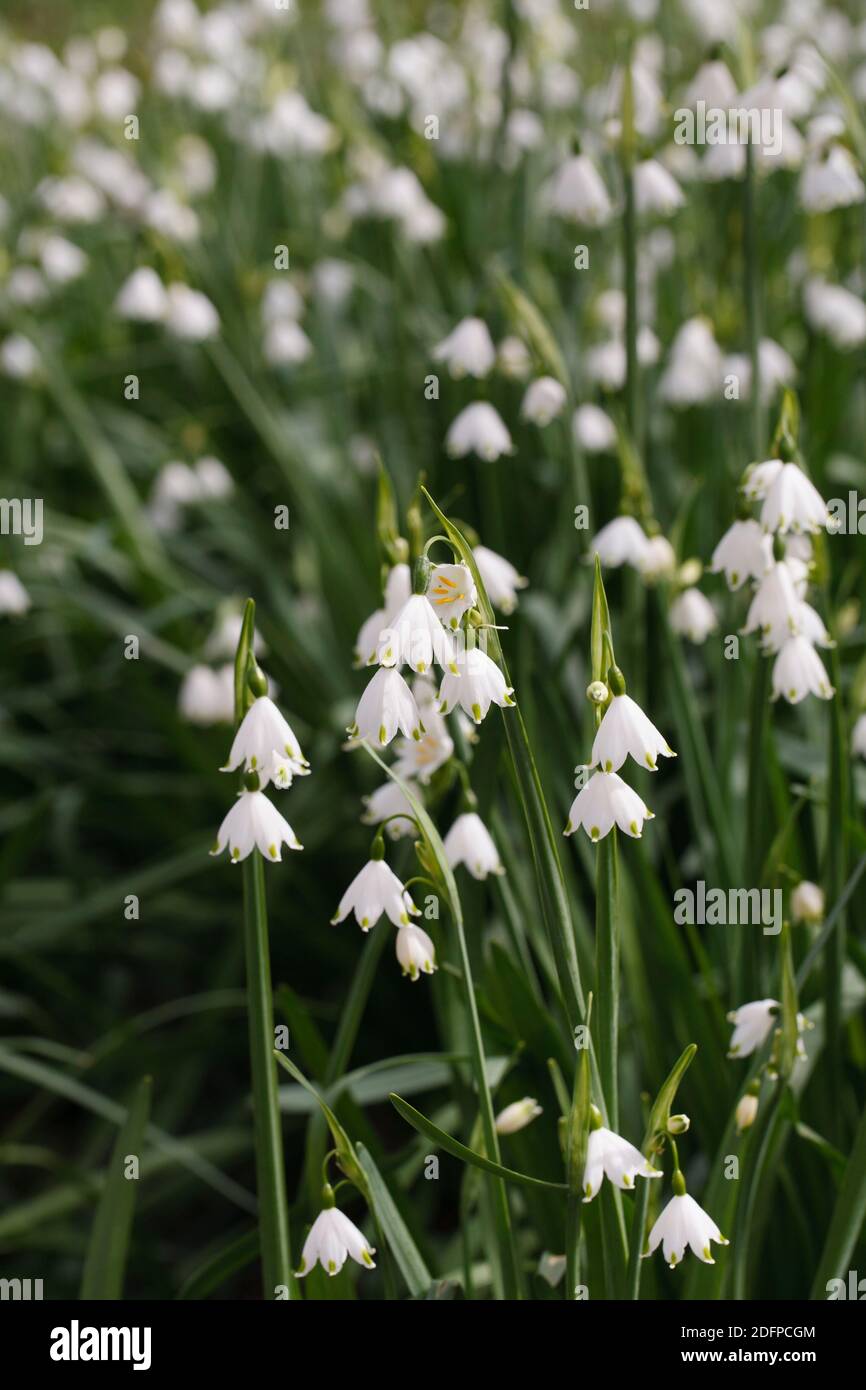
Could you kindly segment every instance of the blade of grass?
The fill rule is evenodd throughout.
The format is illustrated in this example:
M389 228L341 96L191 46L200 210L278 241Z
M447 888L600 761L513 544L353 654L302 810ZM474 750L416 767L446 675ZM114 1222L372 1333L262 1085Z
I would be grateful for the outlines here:
M108 1167L105 1184L95 1213L83 1272L80 1295L82 1300L120 1300L123 1295L123 1286L139 1178L129 1178L125 1170L128 1158L133 1155L140 1164L144 1136L149 1115L152 1084L150 1077L143 1077L138 1086L128 1108L126 1118L117 1135Z

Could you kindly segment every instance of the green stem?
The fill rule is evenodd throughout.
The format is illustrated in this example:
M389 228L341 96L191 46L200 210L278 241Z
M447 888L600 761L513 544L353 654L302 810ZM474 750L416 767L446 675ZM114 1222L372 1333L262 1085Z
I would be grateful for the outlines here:
M755 460L761 460L765 437L761 391L759 347L760 343L760 276L757 247L756 206L756 178L753 145L746 142L746 165L743 183L743 238L745 302L751 377L750 399L752 422L752 447Z
M639 1296L642 1266L641 1254L644 1241L644 1233L649 1202L650 1180L646 1179L637 1183L632 1221L626 1295L629 1300L637 1300Z
M841 697L838 649L833 648L829 660L831 678L836 690L829 709L829 726L827 824L825 852L825 897L828 907L841 906L835 928L827 943L825 957L825 1017L826 1073L828 1084L828 1109L833 1135L840 1142L844 1125L841 1102L841 1087L843 1067L842 979L846 954L846 932L845 909L841 902L846 883L847 865L847 821L849 793L847 775L848 762Z
M616 1130L618 1122L618 1024L619 1002L619 935L617 899L618 879L617 832L615 826L599 844L597 850L596 908L596 983L595 1010L597 1023L596 1040L602 1088L607 1110L607 1122L610 1128Z
M623 224L626 310L625 329L626 361L626 408L629 431L636 448L641 451L641 421L638 346L637 255L637 229L633 175L630 164L626 164L624 171L624 215Z

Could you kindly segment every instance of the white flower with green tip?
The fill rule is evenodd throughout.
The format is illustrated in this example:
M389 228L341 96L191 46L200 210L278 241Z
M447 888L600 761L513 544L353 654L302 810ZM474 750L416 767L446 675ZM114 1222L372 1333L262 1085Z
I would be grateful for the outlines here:
M594 739L590 766L599 766L604 773L617 772L629 756L640 766L656 772L658 756L671 757L676 756L665 739L634 700L624 692L624 682L622 692L613 694Z
M374 1247L369 1246L363 1234L346 1215L333 1205L324 1209L315 1220L304 1244L300 1266L296 1272L297 1277L305 1277L318 1262L326 1273L332 1277L339 1273L348 1257L367 1269L376 1268L372 1256L376 1253Z
M621 831L633 838L640 838L644 822L654 817L640 797L614 772L595 772L573 801L564 834L569 836L581 827L594 842L605 837L616 823Z
M408 975L413 982L417 981L421 974L433 974L436 969L434 944L428 934L415 924L405 924L400 926L396 934L396 955L404 975Z
M439 709L442 714L448 714L457 704L477 725L485 718L492 702L501 707L514 706L513 688L506 685L504 676L497 664L478 647L466 649L457 661L458 675L448 672L444 675L439 694Z
M337 911L331 921L334 925L342 921L352 912L363 931L368 931L377 923L383 912L396 927L403 927L409 925L410 915L421 915L410 895L379 853L380 846L374 844L373 856L355 877L342 897Z
M299 743L287 721L270 698L264 695L254 700L237 730L226 765L220 770L228 772L243 767L244 771L257 773L262 787L267 786L269 781L281 789L290 786L293 776L309 774L309 764L302 754Z
M651 1256L661 1243L664 1258L672 1270L681 1263L688 1247L705 1264L715 1264L711 1251L711 1241L726 1246L730 1242L723 1236L715 1222L685 1190L685 1186L680 1173L674 1173L674 1194L654 1224L649 1236L647 1250L642 1253L644 1258ZM678 1179L681 1185L681 1191L677 1191Z
M281 862L280 848L284 843L290 850L299 850L303 848L291 827L263 792L245 790L239 793L234 805L224 819L219 829L215 846L210 854L217 855L228 846L232 862L242 862L256 847L268 862Z
M466 812L457 817L445 837L443 846L449 864L453 869L463 863L476 880L483 880L490 874L505 874L495 843L480 817L474 812Z
M362 739L379 746L387 746L399 731L407 738L420 739L423 726L414 697L399 671L394 667L381 667L369 682L358 703L354 722L347 731L352 739Z

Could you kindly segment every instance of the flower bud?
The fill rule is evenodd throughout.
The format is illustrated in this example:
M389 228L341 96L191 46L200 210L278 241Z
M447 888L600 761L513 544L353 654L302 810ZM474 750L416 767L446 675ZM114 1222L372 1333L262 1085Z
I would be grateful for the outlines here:
M495 1127L498 1134L513 1134L524 1128L542 1113L542 1109L533 1098L526 1097L509 1105L496 1117Z
M597 680L590 683L586 690L586 695L589 701L594 704L600 706L606 703L609 698L610 693L606 684L602 680Z
M668 1134L677 1135L686 1133L690 1127L690 1118L684 1114L670 1115L666 1126Z
M684 588L692 587L698 583L702 576L703 572L703 566L700 560L693 557L683 563L679 570L678 577L680 585Z
M736 1117L737 1133L740 1134L752 1125L757 1115L759 1105L757 1091L750 1087L740 1099L736 1108Z
M803 880L794 889L791 896L791 910L794 921L811 925L817 925L824 919L825 899L822 889L817 885L809 881Z

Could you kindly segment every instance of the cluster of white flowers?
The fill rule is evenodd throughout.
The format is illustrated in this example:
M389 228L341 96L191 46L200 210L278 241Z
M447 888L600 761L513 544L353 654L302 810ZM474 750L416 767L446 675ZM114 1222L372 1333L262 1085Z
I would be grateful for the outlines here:
M604 706L604 713L595 736L588 768L598 768L574 798L564 834L570 835L581 826L593 842L605 837L615 825L631 838L640 838L644 822L654 816L641 799L617 773L629 756L642 768L656 772L658 756L671 757L676 756L664 738L636 703L625 691L625 682L619 669L612 666L608 673L608 686L599 681L590 686L587 693L596 707Z
M812 547L811 536L828 528L829 512L819 493L796 463L776 458L752 466L745 475L742 490L747 502L761 502L760 520L745 516L734 522L717 545L710 564L713 573L724 573L730 590L736 590L750 580L755 587L743 632L759 634L762 650L775 656L772 675L772 698L797 703L810 694L829 700L834 692L816 648L834 645L818 613L806 601Z
M179 530L186 508L204 503L224 500L232 494L234 485L231 475L223 463L213 456L203 456L191 465L178 461L171 461L162 466L154 483L148 507L148 514L155 529L167 533Z

